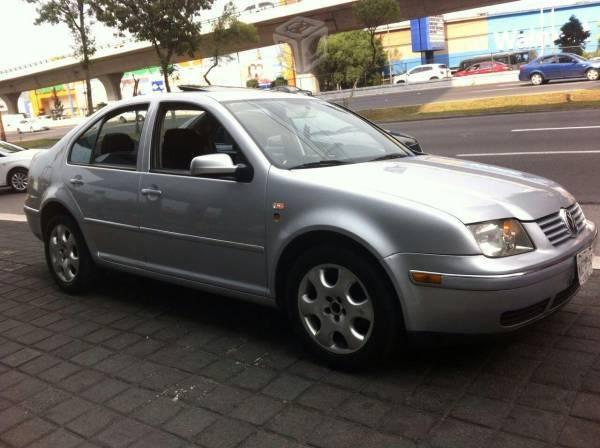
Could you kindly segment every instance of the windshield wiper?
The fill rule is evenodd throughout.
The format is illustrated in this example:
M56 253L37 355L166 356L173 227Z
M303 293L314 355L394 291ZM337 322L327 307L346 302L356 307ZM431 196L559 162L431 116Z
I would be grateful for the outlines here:
M345 161L339 160L320 160L322 161L311 162L295 166L290 169L298 169L313 168L333 166L344 165L350 163Z
M403 154L391 153L393 154L388 154L369 160L370 162L377 161L391 160L394 159L407 157L407 156Z

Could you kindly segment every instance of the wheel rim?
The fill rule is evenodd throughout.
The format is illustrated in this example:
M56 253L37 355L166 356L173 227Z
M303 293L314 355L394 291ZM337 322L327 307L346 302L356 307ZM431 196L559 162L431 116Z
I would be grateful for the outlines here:
M589 70L587 74L587 77L588 79L593 81L598 80L599 76L599 72L596 70Z
M28 183L28 178L26 173L19 171L12 174L11 179L11 185L15 190L20 191L24 191L27 189Z
M532 82L537 85L541 84L543 80L541 76L542 75L536 74L532 76Z
M69 228L62 224L60 224L54 227L50 235L49 245L49 249L52 267L55 273L63 282L68 283L72 282L77 276L79 269L79 253L74 234Z
M314 267L305 275L300 283L298 294L298 306L301 320L304 328L310 337L324 349L337 354L346 354L358 351L366 344L372 333L374 322L374 313L372 301L366 289L358 277L349 270L339 265L328 264Z

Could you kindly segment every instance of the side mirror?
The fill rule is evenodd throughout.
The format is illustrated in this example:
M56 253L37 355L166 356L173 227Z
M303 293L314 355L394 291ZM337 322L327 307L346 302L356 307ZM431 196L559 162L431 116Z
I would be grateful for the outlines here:
M234 165L231 157L227 154L217 154L219 153L199 156L193 158L190 164L190 174L195 177L232 177L236 180L242 182L247 182L251 181L253 173L252 168L244 164Z
M425 155L425 154L421 147L419 142L415 138L411 136L394 131L386 130L387 133L391 136L409 149L413 154L418 155Z

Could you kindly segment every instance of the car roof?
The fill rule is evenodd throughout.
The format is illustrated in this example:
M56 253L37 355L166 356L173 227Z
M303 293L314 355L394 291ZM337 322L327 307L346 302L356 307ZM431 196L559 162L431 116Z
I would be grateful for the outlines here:
M185 101L194 98L201 98L208 97L219 102L242 100L267 99L280 99L284 98L295 99L301 98L296 94L288 93L276 91L237 87L208 87L201 90L191 90L179 92L164 93L160 93L143 96L139 96L111 103L111 106L118 107L137 104L158 99L160 101ZM301 99L312 100L317 100L314 98L302 96Z

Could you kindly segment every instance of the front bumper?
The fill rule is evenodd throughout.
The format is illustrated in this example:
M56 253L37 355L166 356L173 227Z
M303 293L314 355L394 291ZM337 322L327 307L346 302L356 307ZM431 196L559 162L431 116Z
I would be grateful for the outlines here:
M597 233L596 225L588 220L584 229L577 237L558 247L547 245L529 253L511 257L492 259L482 255L465 256L419 254L397 254L384 258L399 293L407 331L465 334L485 334L506 332L525 326L550 314L568 302L579 287L576 269L576 254L592 245ZM413 282L409 274L412 270L443 275L441 285L424 285Z

